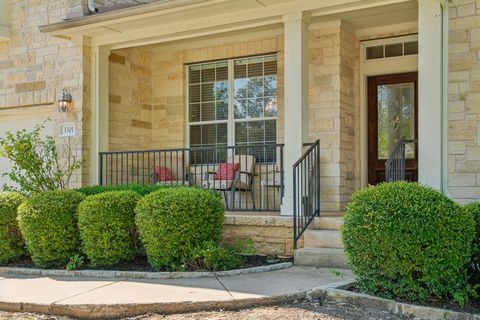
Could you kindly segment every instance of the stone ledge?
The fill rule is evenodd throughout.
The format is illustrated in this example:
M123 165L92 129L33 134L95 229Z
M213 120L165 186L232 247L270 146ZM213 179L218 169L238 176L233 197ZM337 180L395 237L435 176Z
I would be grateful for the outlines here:
M253 226L270 227L268 226L277 227L293 227L293 220L292 216L268 216L240 215L236 215L226 214L224 224L231 225L242 225Z
M116 279L155 279L159 280L170 279L183 279L206 278L212 278L220 276L231 276L265 272L286 269L292 267L292 262L284 262L270 265L248 268L214 272L150 272L128 271L100 270L76 270L72 271L29 268L0 267L0 274L12 274L32 276L45 276L49 277L53 276L64 277L80 277L93 278Z
M324 300L351 304L360 307L372 308L404 316L422 319L441 320L445 319L452 320L480 320L480 314L475 314L460 312L439 308L415 305L369 295L345 290L355 282L346 281L340 283L314 288L306 295L309 300Z

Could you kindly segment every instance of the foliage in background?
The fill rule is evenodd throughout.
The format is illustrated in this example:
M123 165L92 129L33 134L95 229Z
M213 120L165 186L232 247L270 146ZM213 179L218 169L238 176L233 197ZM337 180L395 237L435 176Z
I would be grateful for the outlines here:
M20 229L32 259L36 266L41 267L64 267L72 256L79 253L80 239L77 224L77 209L80 203L85 197L83 194L70 190L62 190L58 191L48 191L36 194L21 204L18 209L18 218Z
M4 185L4 190L17 190L23 193L31 194L49 190L59 190L67 188L73 172L81 166L81 161L77 160L69 145L65 145L64 154L60 155L54 140L51 136L42 137L41 132L45 125L38 125L30 132L24 129L14 133L8 132L4 138L0 138L0 156L9 159L12 165L10 172L3 174L18 186Z
M430 298L453 298L460 304L464 304L467 298L467 270L471 255L471 247L475 232L473 217L469 212L441 193L433 189L422 186L416 183L394 182L373 186L357 191L348 205L343 227L343 239L346 253L360 289L364 292L384 297L412 301L424 301Z
M208 241L193 249L191 258L188 264L188 269L199 270L215 271L237 269L245 265L246 261L246 255L253 254L256 252L252 239L242 240L238 239L234 243L222 247L212 241Z
M476 285L480 285L480 202L476 202L468 204L464 207L471 212L475 220L476 226L476 237L473 242L472 257L472 261L470 271L470 276L472 284Z
M133 184L115 185L101 186L99 185L83 187L75 190L88 196L113 191L132 191L137 193L142 196L144 196L155 191L165 188L176 187L174 186L164 185L144 184L146 185L131 183Z
M136 223L150 263L153 268L160 269L180 270L185 269L194 249L208 241L218 243L221 236L224 218L224 207L220 195L211 190L191 187L179 187L175 188L163 189L147 195L140 200L135 210L136 214Z
M17 207L25 200L25 196L16 192L0 192L0 264L6 264L17 259L25 254L24 242L18 227L17 218Z
M140 245L138 239L135 223L135 216L134 209L141 196L133 191L112 191L89 196L80 204L78 211L78 224L84 252L91 262L92 266L111 266L120 262L132 259L140 250Z

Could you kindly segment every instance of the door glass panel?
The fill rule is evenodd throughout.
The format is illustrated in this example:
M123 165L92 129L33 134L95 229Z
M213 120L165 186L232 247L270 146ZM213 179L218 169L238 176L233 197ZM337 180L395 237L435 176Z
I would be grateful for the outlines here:
M398 142L403 137L407 140L411 140L415 139L415 86L413 82L403 83L379 85L377 87L378 142L378 159L387 159L389 155L393 152ZM415 144L406 144L406 158L415 158Z

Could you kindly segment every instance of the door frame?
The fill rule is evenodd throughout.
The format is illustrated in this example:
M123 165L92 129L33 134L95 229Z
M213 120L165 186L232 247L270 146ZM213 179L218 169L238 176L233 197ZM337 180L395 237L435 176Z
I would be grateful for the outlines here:
M371 40L377 33L382 31L382 27L378 29L375 34L367 34L363 35L365 40L360 39L360 71L360 147L360 160L357 169L360 174L360 187L366 187L368 184L368 108L367 101L368 77L381 75L412 72L418 72L418 55L407 56L376 60L366 60L365 55L365 48L373 44L379 43L397 42L399 38L417 40L419 35L412 33L412 29L418 28L415 22L415 26L411 25L405 25L405 31L399 30L397 35L389 39L379 39Z
M414 129L415 139L418 139L418 72L410 72L406 73L401 73L373 76L367 77L367 103L368 123L367 127L368 141L367 145L368 151L368 182L370 183L375 177L373 170L378 167L378 131L377 94L376 87L378 83L385 84L392 84L408 82L414 82L414 119L415 127ZM417 171L416 176L418 180L418 143L415 143L415 159L406 159L406 167L411 167Z

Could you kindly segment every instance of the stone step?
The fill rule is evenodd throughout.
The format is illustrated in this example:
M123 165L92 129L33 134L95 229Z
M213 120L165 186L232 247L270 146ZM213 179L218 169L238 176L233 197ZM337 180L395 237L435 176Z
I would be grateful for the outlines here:
M341 217L327 217L319 216L321 217L314 218L309 228L315 230L339 230L341 226L343 223L343 221Z
M343 248L343 245L340 232L337 230L306 230L304 234L304 247L317 248L339 248L339 249Z
M346 262L345 255L343 249L333 248L303 248L295 250L294 255L294 265L310 266L328 268L349 268Z

